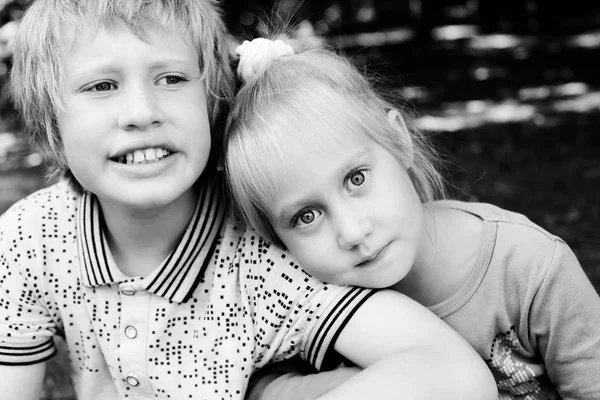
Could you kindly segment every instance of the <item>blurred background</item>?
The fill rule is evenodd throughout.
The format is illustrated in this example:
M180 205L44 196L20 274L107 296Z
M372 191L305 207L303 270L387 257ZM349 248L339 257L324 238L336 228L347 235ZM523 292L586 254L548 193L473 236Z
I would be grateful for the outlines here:
M560 236L572 247L596 289L600 292L600 134L600 2L577 0L561 3L539 0L285 0L277 2L276 11L284 20L292 15L304 33L315 33L326 38L329 43L355 58L366 70L379 76L415 115L412 125L431 134L436 145L451 161L446 174L451 183L453 196L465 200L490 202L524 214L543 227ZM0 0L0 214L20 198L48 184L44 178L43 161L19 135L20 127L10 103L7 84L11 66L11 43L26 1ZM260 27L259 20L276 3L271 0L225 0L224 5L229 28L238 40L252 37ZM69 379L60 366L68 363L63 343L59 343L61 351L50 363L44 399L74 399Z

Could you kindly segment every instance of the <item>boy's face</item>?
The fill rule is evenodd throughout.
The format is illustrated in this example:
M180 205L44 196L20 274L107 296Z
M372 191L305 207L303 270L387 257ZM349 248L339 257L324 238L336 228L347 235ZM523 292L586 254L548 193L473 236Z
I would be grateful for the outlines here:
M210 153L211 140L205 87L201 78L197 52L177 33L158 30L148 36L148 42L140 40L127 28L109 30L101 29L97 32L78 37L74 44L63 51L65 86L64 109L58 111L57 120L67 162L74 175L84 188L96 194L101 201L138 210L143 210L167 205L184 195L191 195L191 187L204 170Z
M278 194L272 209L276 218L271 219L276 233L304 269L316 278L332 283L380 288L391 286L405 277L413 265L421 237L423 221L423 209L406 169L392 154L364 134L331 129L329 125L308 124L306 129L301 128L285 145L281 163L273 163L273 171L282 171L274 182Z

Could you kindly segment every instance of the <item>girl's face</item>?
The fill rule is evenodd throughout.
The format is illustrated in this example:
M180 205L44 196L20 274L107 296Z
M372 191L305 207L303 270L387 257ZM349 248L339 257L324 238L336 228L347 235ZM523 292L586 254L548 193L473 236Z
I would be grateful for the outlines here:
M364 133L332 132L331 128L316 129L313 123L309 128L292 135L291 143L287 142L279 164L273 165L274 171L282 171L274 183L278 196L272 208L273 214L272 222L277 234L304 269L316 278L330 283L378 288L391 286L405 277L413 265L421 235L423 222L422 205L403 164Z

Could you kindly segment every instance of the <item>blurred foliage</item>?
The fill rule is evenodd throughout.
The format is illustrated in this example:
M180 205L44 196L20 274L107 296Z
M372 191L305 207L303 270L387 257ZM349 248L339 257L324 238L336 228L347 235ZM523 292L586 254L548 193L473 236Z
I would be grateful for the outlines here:
M18 123L14 116L14 110L9 100L9 87L8 83L12 52L12 42L18 27L18 22L23 12L26 0L14 0L10 1L4 0L0 0L0 124L0 129L4 130L9 129L15 129Z

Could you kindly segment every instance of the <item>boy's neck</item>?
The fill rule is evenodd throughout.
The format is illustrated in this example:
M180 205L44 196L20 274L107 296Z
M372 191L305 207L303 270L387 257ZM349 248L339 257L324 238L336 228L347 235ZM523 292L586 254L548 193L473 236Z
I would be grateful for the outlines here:
M147 276L159 266L174 249L183 235L193 214L196 205L198 193L193 189L191 189L171 204L154 209L141 211L137 210L132 210L122 206L100 201L102 207L106 229L106 237L113 257L120 270L127 276Z

